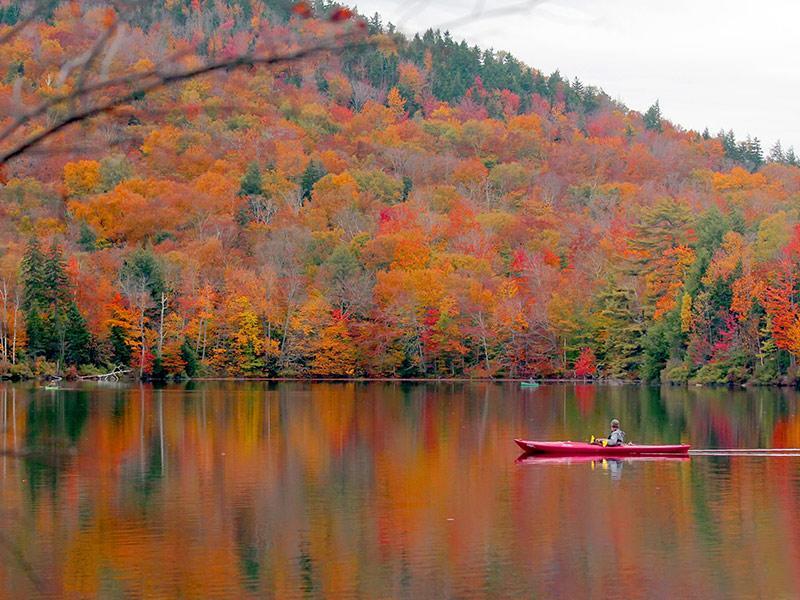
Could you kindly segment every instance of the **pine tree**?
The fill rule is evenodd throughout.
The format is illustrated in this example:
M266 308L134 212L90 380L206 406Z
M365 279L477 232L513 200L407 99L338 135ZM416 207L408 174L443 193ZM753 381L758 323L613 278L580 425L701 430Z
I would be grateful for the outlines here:
M64 332L64 360L66 365L80 365L90 362L91 354L91 336L87 328L86 323L75 302L71 302L66 312L66 322Z
M31 357L47 355L51 348L52 335L48 313L50 308L49 297L50 292L46 272L47 257L42 253L38 239L32 238L29 242L21 264L21 277L23 285L23 298L22 307L25 313L26 331L28 339L28 352Z
M37 309L41 311L47 303L47 282L45 274L45 256L42 252L38 239L30 238L27 248L21 263L21 277L23 285L23 297L22 308L27 312Z
M646 112L643 117L645 128L652 131L662 132L663 130L662 119L659 102L657 100Z
M368 21L369 33L370 35L374 35L383 33L383 27L380 15L376 12Z
M600 352L605 373L611 377L622 378L638 372L641 361L644 326L641 319L641 310L635 308L634 295L630 290L620 289L609 289L599 298L600 306L595 327L595 338L600 340Z
M783 152L780 140L778 140L773 146L770 151L769 157L769 161L782 163L785 162L785 156Z
M124 328L119 325L113 325L109 331L109 342L112 352L112 360L115 364L126 365L131 364L132 356L132 351L131 347L128 343L128 336Z
M40 312L37 308L32 308L26 314L26 332L28 340L27 345L27 352L30 357L42 356L46 354L49 345L49 341L46 330L45 324L42 319Z
M20 15L20 7L16 4L12 4L9 6L4 8L0 7L0 25L6 25L13 26L19 21Z
M735 136L732 130L725 132L723 129L718 135L722 145L726 157L737 161L741 160L739 146L736 141Z
M760 140L756 137L751 140L749 140L747 157L753 166L753 170L756 170L762 166L764 162L764 158Z
M66 273L66 264L60 247L53 243L45 260L44 265L44 273L47 291L47 298L53 309L60 312L64 310L71 297L71 285L68 277Z
M301 177L300 183L302 192L302 196L304 200L310 199L312 190L317 181L318 181L328 173L323 164L312 159L307 166Z
M254 196L263 195L263 186L261 173L258 163L254 161L248 165L246 172L241 181L240 188L238 194L240 196Z
M409 195L413 188L413 181L409 176L404 176L403 178L402 201L406 201L408 199Z
M92 252L96 250L97 235L85 221L81 221L80 224L78 244L85 252Z
M184 370L189 377L194 377L200 369L200 362L197 353L192 345L188 340L185 340L181 346L181 357L185 363L185 367Z
M139 248L126 257L120 270L120 278L124 284L135 288L147 290L153 303L157 303L160 299L161 295L166 289L163 272L161 264L150 248Z
M794 166L800 166L800 163L796 155L793 147L790 147L785 154L785 160L786 164Z

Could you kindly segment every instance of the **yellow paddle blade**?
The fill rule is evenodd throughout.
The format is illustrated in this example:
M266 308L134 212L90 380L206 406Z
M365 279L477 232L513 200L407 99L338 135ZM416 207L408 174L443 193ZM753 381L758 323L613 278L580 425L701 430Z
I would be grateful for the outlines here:
M602 442L603 447L606 447L608 442L607 438L606 440L605 438Z
M595 436L593 435L591 435L590 443L592 443L592 445L595 441Z

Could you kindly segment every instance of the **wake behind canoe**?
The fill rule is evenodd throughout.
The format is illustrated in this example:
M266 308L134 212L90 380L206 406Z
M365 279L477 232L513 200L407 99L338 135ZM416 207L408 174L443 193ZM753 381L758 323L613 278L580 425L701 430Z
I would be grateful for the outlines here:
M624 456L645 455L687 455L691 445L684 444L678 445L638 445L634 444L614 446L603 446L581 442L546 442L515 439L515 443L524 451L531 454L547 454L567 456L592 455Z

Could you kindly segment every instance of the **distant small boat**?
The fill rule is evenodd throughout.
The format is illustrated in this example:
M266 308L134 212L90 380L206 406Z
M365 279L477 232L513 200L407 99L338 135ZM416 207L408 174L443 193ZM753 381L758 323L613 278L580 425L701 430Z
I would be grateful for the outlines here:
M45 385L44 388L46 390L54 391L62 389L59 387L61 386L53 385Z
M540 386L539 382L534 381L530 380L532 381L522 381L520 384L521 387L526 388L536 388Z

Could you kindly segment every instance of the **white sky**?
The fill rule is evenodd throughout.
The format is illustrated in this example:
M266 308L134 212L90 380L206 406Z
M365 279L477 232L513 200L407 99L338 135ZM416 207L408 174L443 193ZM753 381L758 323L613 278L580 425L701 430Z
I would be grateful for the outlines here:
M778 138L785 149L792 145L800 152L800 33L800 2L796 0L767 0L760 2L741 0L543 0L351 0L362 14L380 13L384 22L391 21L408 34L432 27L448 28L455 39L484 47L510 51L520 60L549 74L557 69L570 80L577 76L586 84L596 85L634 110L644 111L658 98L664 116L680 126L700 131L707 126L713 135L721 129L733 129L739 140L748 134L761 139L765 154Z

